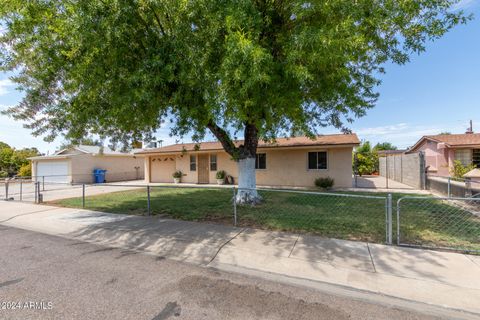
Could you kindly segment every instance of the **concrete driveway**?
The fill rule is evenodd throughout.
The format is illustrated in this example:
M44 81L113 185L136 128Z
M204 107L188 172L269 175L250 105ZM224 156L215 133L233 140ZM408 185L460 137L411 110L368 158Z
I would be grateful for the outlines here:
M81 184L48 183L44 184L40 183L40 192L43 197L44 202L70 198L81 197L83 192ZM2 200L7 197L28 202L35 202L35 184L32 182L26 182L20 183L19 179L8 184L8 196L4 183L0 184L0 199ZM133 180L131 181L117 182L113 184L85 184L85 195L88 196L113 192L146 188L146 185L143 180Z
M362 293L376 293L374 300L389 299L389 303L400 305L404 303L420 303L425 310L432 306L447 307L439 313L444 315L462 309L461 317L480 315L480 277L480 257L451 253L395 247L368 243L329 239L311 236L237 228L219 225L179 221L154 217L144 217L103 213L84 210L43 206L12 202L0 203L0 224L103 245L148 253L201 266L208 267L266 278L274 277L275 281L317 288L326 284Z

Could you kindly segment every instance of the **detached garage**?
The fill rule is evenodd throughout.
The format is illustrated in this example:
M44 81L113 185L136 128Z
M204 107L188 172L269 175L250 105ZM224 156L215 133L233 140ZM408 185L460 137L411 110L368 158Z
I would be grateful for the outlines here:
M55 183L93 183L93 169L102 169L106 170L106 182L137 180L144 179L144 168L143 164L144 160L142 156L112 150L107 147L90 146L80 145L79 146L59 151L50 156L42 156L29 158L32 162L32 176L39 180Z

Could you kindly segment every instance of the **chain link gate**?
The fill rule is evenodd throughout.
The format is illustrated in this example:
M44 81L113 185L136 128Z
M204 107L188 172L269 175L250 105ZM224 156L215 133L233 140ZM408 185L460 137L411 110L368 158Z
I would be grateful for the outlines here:
M443 249L466 252L480 253L480 198L473 198L421 197L408 196L400 198L397 202L397 245L436 249Z

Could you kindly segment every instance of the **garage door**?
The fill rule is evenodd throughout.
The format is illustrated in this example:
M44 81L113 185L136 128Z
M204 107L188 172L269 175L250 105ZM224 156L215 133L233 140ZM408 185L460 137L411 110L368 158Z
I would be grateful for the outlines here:
M169 156L154 156L150 159L151 167L150 165L151 182L167 183L171 183L173 180L172 175L176 169L176 164L175 159Z
M42 179L46 179L43 181L47 182L66 183L70 183L70 178L68 175L68 161L57 161L51 162L43 161L37 163L37 168L36 175Z

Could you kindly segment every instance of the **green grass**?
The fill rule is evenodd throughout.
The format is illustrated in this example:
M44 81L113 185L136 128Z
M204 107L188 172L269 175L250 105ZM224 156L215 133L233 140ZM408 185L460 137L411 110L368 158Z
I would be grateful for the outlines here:
M316 234L328 237L376 242L381 243L385 242L385 199L345 197L338 193L327 195L317 195L264 190L259 192L264 200L262 204L255 206L237 206L238 225L268 229ZM466 249L480 250L480 218L473 216L467 211L456 208L430 197L417 200L412 199L402 203L402 243L455 247ZM151 188L151 210L154 215L162 214L177 219L193 221L207 221L228 224L232 224L233 219L232 190L224 189L194 188ZM140 190L124 191L86 197L86 208L94 210L114 213L147 214L147 198L145 189ZM81 197L56 201L55 204L68 207L82 207ZM396 205L397 200L406 194L393 194L393 204ZM387 196L379 193L354 193L359 195ZM394 208L393 213L395 232L396 228L396 212Z

